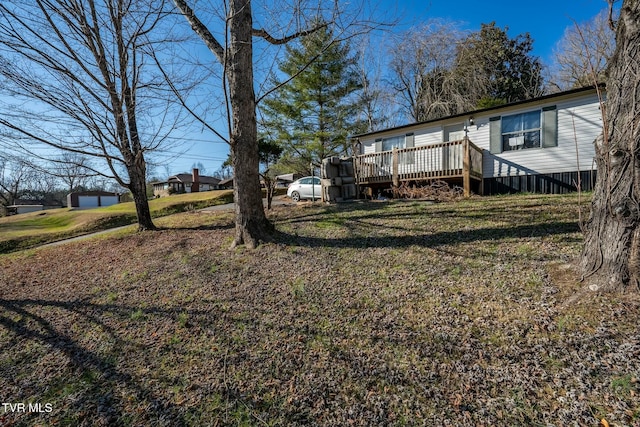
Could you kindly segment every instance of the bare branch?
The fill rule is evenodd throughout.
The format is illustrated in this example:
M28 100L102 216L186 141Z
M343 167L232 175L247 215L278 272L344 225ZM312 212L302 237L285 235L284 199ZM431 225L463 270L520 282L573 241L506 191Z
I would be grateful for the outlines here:
M269 43L275 45L280 45L285 44L295 39L306 36L312 34L317 31L328 26L328 23L322 23L310 29L299 31L293 34L280 38L276 38L270 35L266 30L262 29L253 29L252 32L253 36L259 37L264 39Z
M196 15L193 10L189 7L185 0L173 0L174 3L191 26L192 30L201 38L210 51L216 55L220 63L224 63L226 54L225 50L215 37Z
M610 29L615 32L616 30L616 23L613 17L614 13L613 8L614 8L614 4L617 0L608 0L608 24Z

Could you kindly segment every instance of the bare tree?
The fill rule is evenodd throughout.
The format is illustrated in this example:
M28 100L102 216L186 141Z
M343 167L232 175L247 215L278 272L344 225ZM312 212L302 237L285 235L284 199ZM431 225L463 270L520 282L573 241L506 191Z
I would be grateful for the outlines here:
M7 206L14 204L16 200L22 197L30 191L30 187L33 169L31 168L26 160L18 157L4 155L0 155L0 205Z
M259 5L247 0L230 0L209 16L219 18L225 31L218 36L204 24L202 18L193 9L185 0L173 0L178 9L215 57L223 69L222 77L227 103L229 142L234 171L234 197L236 206L235 215L236 230L233 246L244 244L248 247L256 247L260 241L269 240L273 227L265 215L260 188L256 114L256 107L259 100L255 93L254 64L254 44L265 43L272 46L281 46L302 36L310 34L333 22L338 3L330 3L328 19L321 15L327 8L321 0L314 4L305 4L304 0L294 0L274 8L272 4ZM265 27L265 23L280 26L271 32ZM350 21L350 17L342 15L342 22ZM266 88L260 97L266 96L271 90ZM254 26L254 9L259 12Z
M277 163L284 150L282 146L277 143L262 138L258 140L260 161L264 167L260 174L266 190L267 206L267 210L271 209L277 181L277 173L278 167Z
M607 69L607 102L601 105L605 106L603 136L596 141L597 180L591 207L591 215L585 227L585 241L581 261L583 276L588 279L592 289L638 291L640 283L640 159L638 155L640 148L640 62L640 0L624 0L617 23L616 38L616 47ZM611 8L615 0L609 0Z
M206 175L207 171L207 170L203 163L199 161L200 162L194 162L192 165L192 169L198 169L200 175Z
M93 172L114 177L120 185L131 191L135 203L139 230L154 229L146 194L146 153L158 148L169 129L173 126L169 96L162 93L163 77L158 75L150 58L160 43L168 40L167 29L159 29L166 13L164 0L82 0L30 0L22 2L0 2L0 43L5 57L0 59L0 76L5 78L5 99L29 100L31 109L21 108L21 104L7 105L0 123L21 139L16 145L33 156L43 157L42 151L32 148L35 143L100 160L109 172L93 168Z
M65 185L66 189L70 192L72 192L78 188L85 186L89 178L97 175L91 171L92 168L90 160L88 156L72 152L64 152L59 158L55 160L55 166L51 169L51 173L58 177Z
M233 172L229 160L229 162L224 162L217 170L213 172L212 176L217 178L221 180L224 180L229 179L233 177Z
M256 247L261 240L268 240L272 227L264 214L259 178L259 161L257 141L256 106L253 71L253 18L250 0L230 0L225 14L228 27L225 42L221 43L196 16L185 0L174 0L176 5L191 25L194 30L203 40L224 68L224 75L229 93L230 107L230 122L229 141L234 167L234 193L236 221L235 245L245 244L249 247Z
M362 41L358 49L358 69L360 82L362 89L359 96L360 114L360 121L366 124L366 131L371 132L390 127L396 126L401 124L397 112L397 105L394 99L394 92L393 88L385 84L383 77L383 68L382 64L383 58L379 49L371 45L371 40L367 38ZM386 55L383 60L386 62Z
M466 107L463 96L459 96L452 72L455 66L458 45L465 35L459 28L458 23L439 20L430 20L426 25L412 29L401 35L399 40L392 48L392 68L394 79L393 85L399 96L401 106L411 120L415 122L456 114Z
M51 200L59 190L60 181L59 181L58 177L51 173L47 167L41 167L33 165L30 177L31 182L29 186L31 190L30 195L32 199Z
M603 82L605 78L604 74L607 64L613 53L615 46L615 34L609 27L608 11L605 9L588 22L575 25L566 29L563 36L554 49L554 62L552 66L552 72L551 83L562 90L593 85L596 78L598 82Z

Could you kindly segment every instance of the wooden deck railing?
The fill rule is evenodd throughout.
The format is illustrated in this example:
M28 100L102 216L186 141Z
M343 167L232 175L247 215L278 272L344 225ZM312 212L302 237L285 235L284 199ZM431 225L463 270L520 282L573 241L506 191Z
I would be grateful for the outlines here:
M360 185L390 183L396 186L403 181L411 181L456 178L462 178L465 194L470 194L471 179L482 180L482 150L472 143L468 138L459 141L445 142L427 146L415 147L362 155L355 157L356 180Z

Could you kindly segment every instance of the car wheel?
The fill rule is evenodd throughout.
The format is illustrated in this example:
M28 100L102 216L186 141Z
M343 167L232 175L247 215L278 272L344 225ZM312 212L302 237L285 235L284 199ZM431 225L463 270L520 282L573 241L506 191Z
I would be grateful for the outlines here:
M292 192L291 197L293 201L298 202L300 201L300 195L297 191L293 191L295 192Z

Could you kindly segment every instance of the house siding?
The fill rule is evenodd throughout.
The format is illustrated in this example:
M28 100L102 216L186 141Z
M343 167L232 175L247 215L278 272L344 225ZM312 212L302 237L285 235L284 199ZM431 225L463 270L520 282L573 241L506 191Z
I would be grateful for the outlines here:
M598 98L594 93L593 95L557 103L549 102L531 107L526 107L501 113L502 115L523 113L547 106L556 105L558 113L558 144L554 147L529 149L505 152L498 154L489 153L489 144L488 123L482 127L487 129L484 135L475 137L472 131L469 136L474 143L484 149L483 174L485 178L524 175L547 174L573 172L580 170L590 170L595 168L595 151L593 142L602 130L602 120Z
M584 190L591 186L585 184L593 180L595 165L594 141L602 131L602 117L598 97L595 90L587 90L575 93L561 94L525 103L478 112L472 112L467 116L460 116L381 132L371 135L363 135L359 137L363 154L375 153L375 139L399 136L413 131L416 147L432 145L443 141L444 127L463 122L473 115L474 125L468 127L468 137L477 146L483 150L483 176L485 183L484 189L487 194L510 191L563 192L567 185L572 186L577 181L580 170ZM490 154L490 118L539 110L555 105L557 113L557 146L541 148L534 148ZM539 176L539 178L526 178L529 176Z
M415 145L416 147L432 145L442 142L442 125L433 126L420 131L415 133Z

